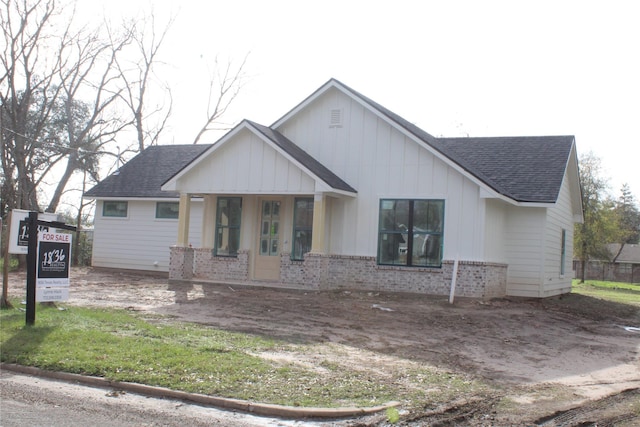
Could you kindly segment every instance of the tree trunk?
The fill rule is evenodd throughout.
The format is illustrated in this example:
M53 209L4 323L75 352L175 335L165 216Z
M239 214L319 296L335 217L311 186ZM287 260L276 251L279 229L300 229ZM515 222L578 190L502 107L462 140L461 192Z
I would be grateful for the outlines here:
M581 258L582 263L581 268L582 272L581 273L581 278L580 283L584 283L585 281L585 275L588 258L585 254L586 254L586 246L587 246L585 242L583 242L582 246L583 254Z
M620 255L625 245L625 243L621 243L620 247L616 254L612 260L612 263L615 263Z
M68 160L67 166L62 176L59 180L50 202L47 208L46 207L46 212L55 212L61 199L62 195L67 184L74 171L76 170L76 158L75 154L70 156Z

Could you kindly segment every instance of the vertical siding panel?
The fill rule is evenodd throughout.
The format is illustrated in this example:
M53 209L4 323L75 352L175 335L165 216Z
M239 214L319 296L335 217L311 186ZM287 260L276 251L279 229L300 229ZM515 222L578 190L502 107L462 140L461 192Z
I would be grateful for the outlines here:
M388 157L389 159L389 142L391 129L390 126L380 120L377 120L376 133L376 140L375 151L376 155L375 164L375 177L376 187L379 193L388 194L390 181Z
M434 185L434 167L435 157L424 149L420 149L418 158L419 162L419 168L417 176L418 184L419 189L426 194L435 194Z
M501 201L487 199L485 202L486 207L484 244L485 250L485 257L487 261L493 262L506 263L506 258L505 247L506 243L505 238L506 208Z
M263 144L264 148L262 154L262 172L260 188L261 191L268 191L274 188L275 184L276 158L276 154L275 150Z
M249 169L248 173L249 177L249 181L248 184L249 188L260 188L262 169L262 160L263 156L264 146L256 137L252 137L249 144L251 148L250 149Z
M464 253L461 253L462 248L460 245L461 240L462 212L462 177L455 171L446 168L444 176L446 180L444 184L447 196L445 204L445 216L444 255L445 259L454 259L458 255L464 260Z
M371 153L366 149L367 141L364 131L365 116L363 107L354 102L351 104L350 121L346 123L348 127L349 138L345 145L344 161L346 170L343 176L346 182L352 184L360 182L360 174L362 169L370 168L370 161L367 155Z
M250 177L252 172L250 167L246 167L252 165L253 159L252 160L254 146L253 148L252 139L244 139L239 141L240 151L243 155L241 156L237 156L235 167L236 167L236 184L238 189L242 191L246 191L249 189Z
M484 220L484 210L481 211L480 206L478 187L466 178L463 178L462 197L462 208L461 213L462 219L460 228L462 231L460 238L461 256L464 255L464 260L484 261L482 250L479 248Z
M275 174L274 183L274 188L279 192L283 192L287 190L287 185L289 174L290 163L287 159L280 155L276 155L275 157L274 176Z
M410 193L417 194L420 192L424 191L420 182L420 171L419 166L420 152L421 150L419 146L411 140L405 139L404 146L404 166L402 172L402 179L405 190Z

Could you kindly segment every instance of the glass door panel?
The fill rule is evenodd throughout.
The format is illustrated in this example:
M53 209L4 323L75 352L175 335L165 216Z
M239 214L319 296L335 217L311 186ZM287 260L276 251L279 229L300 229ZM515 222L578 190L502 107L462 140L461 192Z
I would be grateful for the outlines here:
M263 201L262 204L261 235L260 240L260 255L267 256L279 256L280 249L279 244L279 225L280 219L279 214L281 201Z

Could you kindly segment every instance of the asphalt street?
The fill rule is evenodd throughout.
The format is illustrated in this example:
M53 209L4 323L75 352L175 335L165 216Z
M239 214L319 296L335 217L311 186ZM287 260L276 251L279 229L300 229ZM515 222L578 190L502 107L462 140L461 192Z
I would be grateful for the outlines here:
M281 420L228 411L192 404L170 399L148 397L114 389L105 389L26 375L4 370L0 374L0 427L56 426L83 427L88 425L117 427L142 426L220 426L261 427L326 426L330 423L295 420Z

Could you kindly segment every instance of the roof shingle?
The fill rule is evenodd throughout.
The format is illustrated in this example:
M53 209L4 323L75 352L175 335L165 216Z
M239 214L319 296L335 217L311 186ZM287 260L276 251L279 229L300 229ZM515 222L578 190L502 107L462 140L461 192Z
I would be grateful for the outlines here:
M161 190L161 185L205 150L211 145L191 145L161 145L148 147L125 164L121 168L100 182L83 195L88 198L105 197L117 197L176 198L180 196L176 193Z
M519 202L553 203L557 200L574 139L574 136L529 136L527 137L478 137L456 138L439 138L440 143L451 153L455 155L454 159L464 168L497 192Z

